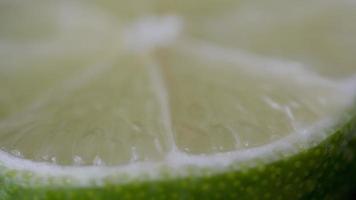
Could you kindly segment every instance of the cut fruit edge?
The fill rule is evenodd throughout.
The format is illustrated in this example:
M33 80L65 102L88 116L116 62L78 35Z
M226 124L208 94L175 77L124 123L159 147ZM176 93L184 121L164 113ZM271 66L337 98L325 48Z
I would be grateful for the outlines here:
M351 121L356 117L355 102L354 98L350 98L351 102L347 102L350 111L338 116L323 119L309 128L300 130L283 138L262 146L211 155L190 155L177 151L173 147L173 150L167 154L166 160L159 162L138 162L132 163L122 166L62 166L54 164L42 162L37 162L15 156L0 150L0 177L11 177L11 181L13 181L20 185L31 186L37 186L54 185L59 185L84 187L95 185L99 186L105 184L105 180L108 179L116 184L126 184L135 181L149 181L167 178L165 174L169 173L169 177L174 178L203 175L204 171L208 170L212 174L224 173L232 167L236 170L263 165L277 161L284 158L293 156L317 146L331 136L338 130L342 130ZM258 57L257 59L248 53L246 55L243 51L236 53L236 48L233 53L225 52L221 53L219 49L212 46L201 43L195 47L196 42L189 41L182 45L180 50L184 51L193 49L194 53L198 52L198 56L227 61L245 63L250 66L255 66L260 70L264 68L260 65L276 66L271 71L286 74L291 72L287 70L280 67L286 63L277 63L272 59ZM356 87L356 76L342 85L342 89L355 98ZM148 43L143 48L153 48L157 42ZM150 71L152 77L158 76L154 69ZM159 79L155 83L156 87L160 88L161 84ZM170 129L169 118L166 124L166 129ZM166 104L164 97L161 97L161 104ZM165 118L167 119L170 115L163 111ZM176 37L174 30L171 37ZM179 28L179 20L176 21ZM185 47L189 42L189 48ZM150 65L156 65L153 61ZM174 21L174 17L169 19ZM268 72L267 69L262 72ZM295 71L299 72L300 68Z
M340 132L347 135L352 133L343 133L343 130L356 120L356 106L354 102L350 110L342 115L336 120L332 118L325 119L320 121L312 127L290 135L266 145L231 152L217 153L213 155L188 155L177 151L173 151L167 154L167 159L160 162L149 162L145 161L132 163L122 166L62 166L50 163L38 162L20 158L0 150L0 177L9 177L13 183L27 187L46 186L71 186L78 187L101 186L107 183L114 184L124 184L161 180L180 178L191 176L197 177L207 175L221 174L230 170L238 171L267 165L276 161L289 158L297 155L302 152L306 152L310 149L317 146L336 133Z
M356 117L356 77L354 76L349 79L338 82L337 87L348 95L344 103L345 113L332 117L322 119L318 122L307 128L302 129L266 145L228 152L216 153L212 155L203 154L197 155L189 155L179 151L173 146L172 150L168 152L165 160L159 162L147 161L135 162L120 166L63 166L51 163L34 161L28 160L6 152L0 149L0 177L11 177L11 182L28 187L39 186L72 186L77 187L100 186L108 182L115 184L128 184L132 182L142 181L167 180L167 174L169 178L182 178L190 176L202 176L207 172L210 174L218 174L226 172L230 169L237 170L247 169L259 166L263 166L276 161L297 155L319 145L339 130L343 131L343 128L348 126ZM304 75L308 75L303 67L289 61L276 60L255 55L238 49L230 50L225 48L221 49L217 46L200 41L190 40L178 44L178 51L185 51L200 57L234 63L243 63L254 67L258 70L262 70L266 74L277 72L282 76L291 73L301 73ZM159 88L162 87L159 72L155 71L156 66L154 60L151 60L150 55L142 55L149 61L150 69L150 74L156 81L155 86ZM314 79L325 84L329 84L328 79L320 78L311 74ZM160 100L162 104L167 104L164 99L165 94L160 94ZM288 69L295 70L291 72L281 66L286 65L295 65ZM272 67L272 70L264 70L264 66ZM170 125L168 122L166 129L170 129ZM167 112L165 119L170 115Z

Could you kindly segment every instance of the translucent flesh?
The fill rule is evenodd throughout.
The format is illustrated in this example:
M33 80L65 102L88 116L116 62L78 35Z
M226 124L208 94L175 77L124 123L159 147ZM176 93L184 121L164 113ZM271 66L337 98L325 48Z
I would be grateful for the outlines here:
M169 152L176 151L188 154L211 154L261 146L292 134L297 134L323 119L339 116L353 95L345 88L356 83L344 81L356 74L355 58L356 48L355 38L356 32L356 4L352 1L316 1L312 3L273 0L270 4L260 1L205 1L200 4L187 0L177 1L120 1L66 2L37 1L31 4L0 0L0 22L1 26L0 33L0 148L4 151L30 160L51 162L63 165L120 165L141 161L162 161ZM126 48L123 33L126 27L150 16L164 17L168 15L182 17L184 30L177 39L163 48L156 47L139 52L133 52Z

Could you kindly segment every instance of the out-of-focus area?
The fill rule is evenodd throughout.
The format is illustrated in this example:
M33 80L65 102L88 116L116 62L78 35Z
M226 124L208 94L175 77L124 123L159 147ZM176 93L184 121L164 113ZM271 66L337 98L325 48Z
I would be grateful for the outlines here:
M96 51L104 51L111 47L115 37L119 37L124 26L148 16L175 15L183 18L185 35L215 42L226 47L239 48L263 55L275 57L279 59L288 59L305 64L314 70L327 75L341 77L350 75L355 69L356 42L354 38L356 34L356 4L354 0L317 0L313 1L271 0L266 1L258 0L226 0L220 1L214 0L194 2L187 0L176 1L172 0L166 0L130 1L126 0L114 1L107 0L101 1L47 1L35 0L30 2L18 0L14 1L2 0L0 4L0 56L13 48L18 47L19 52L10 53L12 55L23 52L27 49L34 53L42 49L44 54L49 51L54 51L40 44L47 40L64 45L63 35L67 34L66 42L68 47L65 51L74 51L79 48L81 52ZM27 43L36 43L30 48ZM5 63L8 59L2 59ZM61 53L60 47L57 52Z

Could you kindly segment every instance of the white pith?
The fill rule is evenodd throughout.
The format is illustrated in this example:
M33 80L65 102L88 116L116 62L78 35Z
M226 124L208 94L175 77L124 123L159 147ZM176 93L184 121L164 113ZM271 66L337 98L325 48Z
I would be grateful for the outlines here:
M161 178L161 170L169 167L172 177L184 177L190 173L188 169L191 166L207 168L217 172L223 171L232 165L242 166L246 164L252 165L260 163L268 163L277 160L282 156L295 154L302 149L306 149L316 145L332 134L327 129L336 125L340 116L335 116L323 119L313 126L296 132L286 137L263 146L212 155L189 155L178 150L174 141L174 133L172 129L168 96L157 62L150 56L150 52L159 47L174 44L180 50L188 52L195 56L205 59L220 60L224 62L246 64L241 66L249 66L251 70L263 70L267 73L283 75L292 73L300 76L294 77L301 78L300 82L306 83L310 82L328 85L343 92L345 96L340 104L345 110L352 105L356 91L356 77L343 81L330 80L309 71L301 64L288 61L267 58L234 49L230 50L205 42L188 39L178 39L182 24L181 18L174 16L152 17L148 19L139 20L138 24L134 24L124 31L124 42L128 47L129 51L133 50L144 54L148 71L152 82L152 87L160 104L165 129L170 139L171 150L163 162L133 162L124 166L62 166L54 164L37 162L20 158L0 150L0 165L7 169L32 172L40 177L45 185L48 177L69 177L76 185L81 186L91 185L93 179L98 185L103 184L103 180L108 177L117 176L116 182L121 183L132 180L140 179L143 174L147 175L148 180ZM91 77L112 66L109 61L104 67L93 66L81 77L77 77L64 86L64 90L69 93L76 88L72 85L79 86ZM38 101L28 109L33 109L39 104L46 103L46 95ZM153 28L159 32L150 30L147 37L142 37L140 31ZM10 123L13 119L11 118L7 121L0 122L0 126ZM129 179L119 179L123 175L128 175ZM140 37L137 43L132 36Z
M188 175L192 175L188 168L192 166L203 169L209 169L211 173L221 173L233 166L237 169L245 167L253 167L260 164L267 164L283 157L290 156L317 145L333 133L329 131L324 130L336 124L335 119L325 119L309 129L296 133L274 142L263 146L236 151L216 154L214 155L189 155L179 151L172 151L168 154L164 162L137 162L121 166L62 166L54 164L41 162L36 162L17 157L0 150L0 165L12 171L20 171L32 172L34 176L39 178L41 184L46 185L50 177L65 178L67 182L61 184L72 184L81 187L93 185L103 185L106 178L114 177L111 183L126 183L132 181L144 181L161 179L162 175L161 172L166 169L169 169L170 176L173 178L184 177ZM195 175L204 175L204 173L198 174ZM21 181L21 176L17 178Z

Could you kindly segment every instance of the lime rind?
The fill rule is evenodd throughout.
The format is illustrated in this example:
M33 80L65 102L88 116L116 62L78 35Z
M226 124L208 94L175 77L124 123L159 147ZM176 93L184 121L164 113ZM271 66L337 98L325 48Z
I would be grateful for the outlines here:
M128 184L138 182L143 182L157 180L163 180L168 177L163 174L169 174L170 179L177 179L191 176L198 177L203 176L207 173L212 174L219 174L227 172L231 168L239 170L245 170L269 164L274 162L296 156L301 153L318 146L336 133L351 134L343 130L348 128L355 121L355 117L352 112L345 115L338 120L330 120L320 123L320 127L316 128L308 132L309 134L303 137L297 134L291 135L268 145L239 151L222 153L214 155L180 155L176 152L171 154L166 161L162 163L142 162L134 163L124 166L111 167L103 166L61 166L53 164L36 162L16 157L0 150L0 158L1 174L9 180L14 183L28 187L39 186L43 187L48 186L67 186L69 185L77 187L100 186L109 181L113 184ZM348 122L340 126L341 122ZM195 168L200 170L194 170Z
M350 192L355 185L352 181L356 175L354 171L356 164L346 153L349 148L353 149L352 140L347 140L345 146L345 138L354 138L356 129L355 108L354 110L342 118L343 124L336 127L329 137L316 146L299 152L283 159L268 163L258 159L254 161L258 166L235 163L220 173L208 168L207 169L185 168L192 173L188 176L177 177L170 175L171 169L167 168L161 174L162 179L152 182L148 176L140 180L139 178L133 179L126 174L110 176L101 183L93 182L85 188L76 185L74 180L65 176L45 178L49 181L44 182L43 176L31 172L8 170L4 166L0 166L1 176L0 181L3 185L0 195L5 199L17 197L21 199L25 193L27 199L59 199L68 198L72 199L83 198L95 198L114 197L122 199L146 199L152 196L159 197L163 195L168 199L180 198L186 195L196 198L205 198L212 199L231 198L238 196L243 199L252 199L258 197L248 188L252 187L265 197L273 198L274 197L300 199L321 198L345 198L345 192ZM124 180L125 184L120 184L120 179ZM349 177L348 181L343 179ZM209 190L209 193L203 192Z

